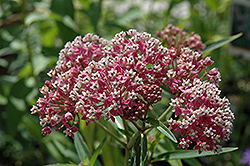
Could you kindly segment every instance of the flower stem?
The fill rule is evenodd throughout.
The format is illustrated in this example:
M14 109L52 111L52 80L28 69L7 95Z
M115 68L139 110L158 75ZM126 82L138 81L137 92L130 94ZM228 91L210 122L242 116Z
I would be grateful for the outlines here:
M172 109L173 107L170 105L165 111L158 119L160 121L162 121ZM148 129L143 133L147 135L153 128L150 128Z
M118 137L109 130L103 125L99 122L97 121L94 122L100 127L112 137L122 145L126 148L126 143L124 142Z
M127 145L127 149L129 149L130 150L133 146L136 139L140 134L140 131L136 131L132 136L130 139L130 140Z
M170 105L165 111L158 119L160 121L162 121L172 109L173 107Z
M125 159L124 166L128 166L129 165L128 160L129 162L129 154L130 150L129 149L125 149Z
M125 119L122 119L125 132L126 131L128 131L128 127L126 122ZM126 135L126 143L128 143L130 139L130 137Z
M140 131L139 130L135 132L131 138L127 145L127 148L130 149L132 148L136 139L140 134ZM173 107L170 105L165 111L158 119L160 121L162 121L172 109ZM151 129L151 126L147 126L149 127L144 128L146 129L145 132L143 133L147 135L153 128L153 126ZM146 128L148 128L147 130Z

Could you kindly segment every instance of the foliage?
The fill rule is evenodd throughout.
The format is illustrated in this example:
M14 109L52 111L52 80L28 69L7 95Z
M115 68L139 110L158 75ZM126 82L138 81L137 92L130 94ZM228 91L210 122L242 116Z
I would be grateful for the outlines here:
M53 163L71 163L67 165L77 164L81 161L92 164L96 158L104 165L119 165L123 164L124 155L120 145L114 145L114 138L106 137L106 133L99 129L95 123L87 127L83 124L79 127L84 138L79 137L78 141L74 144L72 140L59 133L44 137L40 133L41 128L38 122L38 118L30 115L29 109L39 95L38 89L44 81L48 78L45 73L56 63L59 51L67 41L72 41L76 36L92 32L104 37L109 38L118 31L134 28L154 34L158 30L170 23L200 34L203 41L217 41L229 35L229 10L230 0L218 2L214 0L192 1L171 0L166 2L160 0L147 2L143 5L130 2L114 1L109 2L100 0L93 1L89 0L55 0L51 1L43 0L28 0L20 1L6 0L0 2L0 74L0 139L1 165L41 165ZM225 94L230 96L236 113L235 130L231 141L226 145L230 146L238 146L243 149L249 145L248 138L250 134L249 129L248 115L249 81L249 62L241 58L233 58L223 46L210 54L222 73L223 81L221 85ZM144 136L138 137L134 152L144 148L146 143L150 150L156 154L170 153L175 150L175 145L158 130L149 133L158 139L146 142ZM230 162L236 165L239 161L241 152L238 150L230 155L230 160L226 159L223 155L212 158L202 158L198 160L184 159L185 163L201 163L214 165L213 161L220 162ZM129 135L136 130L133 126L128 126L130 131L126 132L123 125L117 119L116 124L110 124L106 127L121 138L123 134ZM188 7L186 17L178 15L175 11L186 3ZM164 110L169 102L166 98L155 109ZM144 158L146 153L142 152L140 156L132 156L132 163ZM182 165L179 159L172 160L168 158L170 165ZM168 136L168 130L160 127L158 122L151 119L151 123L155 124ZM158 10L157 5L161 3L169 7ZM88 152L81 152L78 146L85 146ZM128 8L120 11L122 5ZM83 153L88 157L83 161ZM152 111L156 118L158 113Z

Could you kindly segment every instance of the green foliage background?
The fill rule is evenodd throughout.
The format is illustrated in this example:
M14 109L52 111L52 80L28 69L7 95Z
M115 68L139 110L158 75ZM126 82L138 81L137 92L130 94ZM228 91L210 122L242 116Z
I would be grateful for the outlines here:
M115 33L133 28L154 34L169 23L184 28L189 32L194 31L202 36L202 42L209 43L222 39L230 35L230 14L231 0L192 0L188 1L176 0L147 0L143 1L121 0L0 0L0 126L0 165L25 165L36 166L54 163L80 162L72 139L64 137L63 133L57 132L45 137L41 136L41 128L39 124L38 116L30 115L30 106L34 104L40 95L38 90L47 78L46 74L56 63L59 51L67 41L71 41L78 35L84 35L90 32L109 39L113 37ZM225 146L238 146L239 150L232 153L209 157L199 158L200 162L205 165L239 165L242 151L249 146L250 126L249 116L250 66L249 61L240 56L234 56L227 51L227 46L213 51L210 55L215 62L214 67L218 67L222 75L221 87L223 95L227 95L232 104L232 109L236 117L234 130L231 139ZM123 165L124 153L114 141L108 137L103 147L101 155L98 157L103 164L108 166ZM91 152L92 152L107 135L93 123L87 127L81 122L80 130ZM187 164L191 164L191 160L183 161Z

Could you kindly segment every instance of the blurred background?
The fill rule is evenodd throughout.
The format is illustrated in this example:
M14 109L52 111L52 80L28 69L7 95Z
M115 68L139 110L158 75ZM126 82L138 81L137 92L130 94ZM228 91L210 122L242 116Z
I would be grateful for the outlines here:
M118 32L134 28L141 32L145 31L153 34L170 23L183 28L188 32L196 32L202 37L202 41L207 44L217 41L240 32L244 32L244 36L232 43L214 51L210 55L215 62L213 67L218 67L222 76L221 87L223 96L227 96L230 100L232 110L235 114L234 130L230 141L222 142L223 146L240 147L236 152L200 158L199 161L204 165L227 166L240 165L243 151L250 147L250 101L250 62L249 44L250 32L249 24L250 14L249 1L238 0L234 2L230 0L192 0L186 1L176 0L51 0L0 0L0 166L37 166L49 164L70 162L79 163L72 139L66 137L59 131L45 137L42 136L38 116L31 115L29 110L36 101L40 95L38 90L48 78L46 73L55 66L59 52L67 41L71 41L78 35L84 35L90 32L101 36L110 40ZM123 165L123 153L116 145L104 144L104 148L100 158L104 165ZM90 150L94 149L95 144L99 142L105 137L105 133L92 125L86 127L83 122L80 127L83 136L88 145Z

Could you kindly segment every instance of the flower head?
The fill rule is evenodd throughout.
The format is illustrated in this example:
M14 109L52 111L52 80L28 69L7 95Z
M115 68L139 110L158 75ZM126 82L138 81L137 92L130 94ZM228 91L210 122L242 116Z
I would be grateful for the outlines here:
M229 102L227 98L220 98L220 91L216 85L206 81L202 81L199 79L194 79L194 81L188 85L184 85L180 88L181 92L180 96L175 96L175 99L172 99L170 104L174 107L175 116L182 115L182 120L178 121L172 119L168 120L170 127L176 131L180 131L182 136L184 136L180 141L179 146L187 149L192 142L196 142L195 149L199 149L200 154L203 150L208 151L212 151L216 153L221 153L221 146L215 144L221 141L228 140L232 130L232 124L234 116L229 107Z
M196 34L193 32L190 34L189 34L183 30L178 27L173 26L175 25L169 24L160 31L159 30L156 34L160 39L162 41L170 48L173 47L180 51L181 48L186 47L199 52L204 49L207 48L205 47L207 46L202 43L200 35Z
M109 41L92 34L88 34L84 37L76 37L74 41L66 43L65 47L60 52L56 67L50 70L48 74L52 79L51 81L46 81L44 86L39 91L45 96L37 100L37 106L33 106L30 112L40 114L40 124L44 127L43 132L45 135L51 132L51 127L57 127L57 130L63 128L66 136L73 136L78 129L74 127L81 119L85 120L87 124L100 118L115 120L114 116L118 115L123 118L135 121L142 118L146 115L149 106L156 102L161 100L161 90L159 86L166 81L166 71L171 63L163 57L168 54L168 50L160 45L160 40L153 38L147 33L140 33L135 30L128 30L130 31L117 33L114 38ZM145 92L151 95L146 97Z

